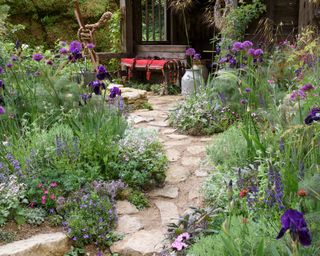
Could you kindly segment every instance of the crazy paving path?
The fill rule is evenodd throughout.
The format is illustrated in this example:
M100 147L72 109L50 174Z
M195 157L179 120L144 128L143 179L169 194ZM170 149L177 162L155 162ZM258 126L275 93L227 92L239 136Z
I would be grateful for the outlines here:
M116 231L126 234L123 240L116 243L112 246L112 252L116 252L123 256L154 255L158 255L166 242L165 237L167 229L167 224L178 220L179 216L188 210L190 206L199 207L202 203L200 190L201 184L207 175L205 168L200 168L200 163L205 157L205 152L207 143L212 140L208 137L193 137L180 134L168 126L166 119L169 111L179 101L183 98L179 96L149 96L148 98L153 107L153 111L143 110L138 110L131 114L130 119L134 121L135 127L155 129L159 132L160 140L163 144L170 162L164 187L149 192L150 207L142 211L138 211L133 205L126 201L122 201L118 202L119 223Z

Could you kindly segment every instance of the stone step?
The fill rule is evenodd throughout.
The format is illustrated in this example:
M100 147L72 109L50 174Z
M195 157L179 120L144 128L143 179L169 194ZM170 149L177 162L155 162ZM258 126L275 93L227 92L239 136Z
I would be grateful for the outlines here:
M61 232L56 232L58 233L40 234L32 237L28 239L17 241L0 247L0 256L61 256L68 252L71 248L69 240L65 234Z

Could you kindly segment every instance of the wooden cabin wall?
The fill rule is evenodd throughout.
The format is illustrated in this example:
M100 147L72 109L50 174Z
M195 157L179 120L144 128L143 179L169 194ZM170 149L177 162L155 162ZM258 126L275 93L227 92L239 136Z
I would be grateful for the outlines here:
M305 27L309 25L314 25L319 26L320 14L320 4L318 3L311 2L310 0L300 0L299 9L299 33Z

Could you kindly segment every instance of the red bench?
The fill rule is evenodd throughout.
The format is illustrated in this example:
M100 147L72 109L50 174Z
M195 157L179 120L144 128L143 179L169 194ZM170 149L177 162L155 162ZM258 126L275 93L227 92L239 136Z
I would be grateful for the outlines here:
M163 81L166 86L169 84L177 84L177 81L181 81L180 80L185 68L180 60L168 59L151 59L129 58L121 58L121 66L125 68L127 72L127 76L129 80L134 76L134 70L142 71L146 71L146 80L150 82L152 72L162 72L163 77L165 81Z

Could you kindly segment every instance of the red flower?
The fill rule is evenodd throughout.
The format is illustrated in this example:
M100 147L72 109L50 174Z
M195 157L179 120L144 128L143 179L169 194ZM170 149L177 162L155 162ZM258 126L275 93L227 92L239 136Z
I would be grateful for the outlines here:
M239 194L240 197L243 198L248 194L248 189L242 189Z
M307 192L302 188L298 190L297 195L301 197L303 197L307 196Z

